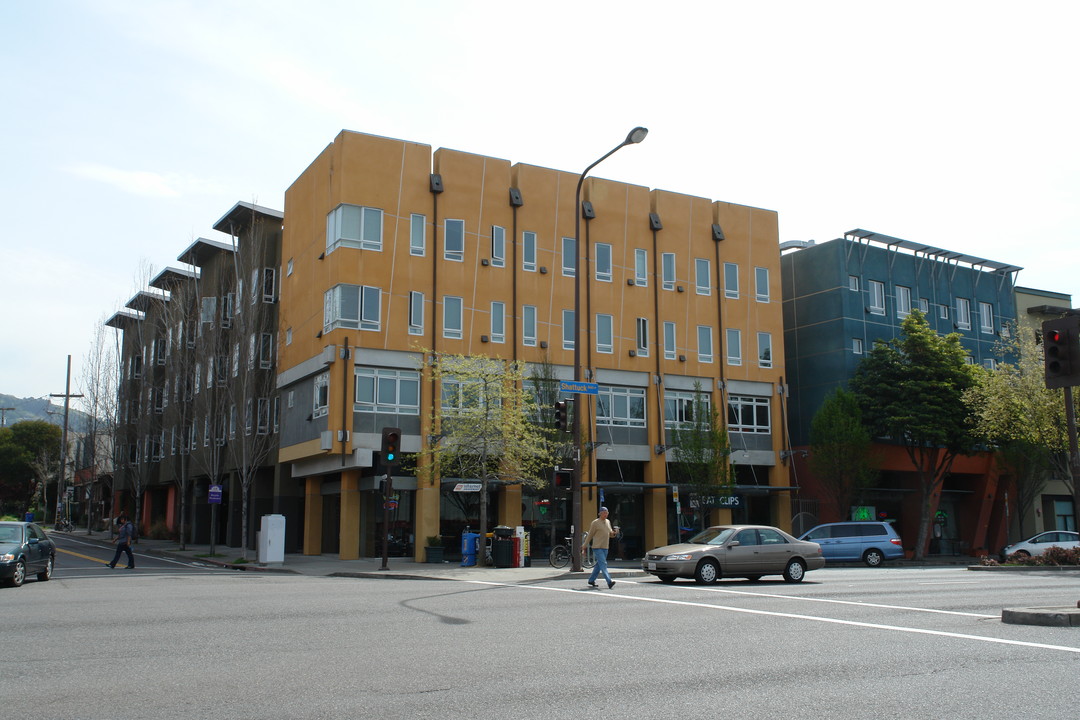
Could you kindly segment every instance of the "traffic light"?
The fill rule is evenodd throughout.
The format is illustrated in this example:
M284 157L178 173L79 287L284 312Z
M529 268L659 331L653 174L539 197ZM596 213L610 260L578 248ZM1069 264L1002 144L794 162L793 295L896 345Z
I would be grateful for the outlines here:
M554 411L555 424L556 430L565 431L568 429L567 401L559 401L555 403Z
M1042 328L1045 371L1045 383L1047 388L1071 387L1080 384L1080 316L1069 316L1043 322Z
M400 428L384 427L382 430L381 457L383 467L388 474L400 463L400 442L401 432Z

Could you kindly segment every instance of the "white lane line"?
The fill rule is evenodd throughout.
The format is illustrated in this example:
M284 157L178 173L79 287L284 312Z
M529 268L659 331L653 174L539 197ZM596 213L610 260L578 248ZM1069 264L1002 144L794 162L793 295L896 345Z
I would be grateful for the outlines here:
M705 603L656 598L649 598L616 594L609 591L598 592L586 591L587 595L638 601L724 611L773 617L778 617L873 629L977 641L981 642L1059 651L1080 654L1080 647L1072 647L997 638L909 627L871 623L814 616L709 604ZM473 580L465 580L462 582L499 587L557 592L583 593L578 589L545 587L530 585L521 585Z
M732 590L721 588L702 587L698 586L681 588L677 586L672 586L677 589L713 592L735 595L793 600L831 604L848 605L861 607L920 612L980 618L996 618L1001 616L974 613L894 605L811 597L807 596L774 594L768 593ZM627 581L636 584L645 584L634 581Z
M147 555L133 550L133 555L137 557L150 558L161 561L189 567L207 567L213 564L205 564L201 565L197 564L200 560L187 561L177 560L162 556L152 555ZM113 553L113 548L102 548L96 544L83 541L73 538L64 538L67 540L82 545L90 546L99 549L103 549ZM99 560L99 558L88 558L86 559ZM109 563L109 559L101 562ZM57 549L63 551L58 545Z

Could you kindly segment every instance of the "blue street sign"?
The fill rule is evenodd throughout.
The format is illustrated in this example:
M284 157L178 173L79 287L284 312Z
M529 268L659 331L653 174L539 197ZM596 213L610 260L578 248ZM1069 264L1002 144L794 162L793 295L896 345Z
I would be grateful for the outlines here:
M562 392L568 392L577 394L598 395L598 384L589 382L560 381L559 390Z
M221 504L222 500L222 485L210 485L208 495L208 504Z

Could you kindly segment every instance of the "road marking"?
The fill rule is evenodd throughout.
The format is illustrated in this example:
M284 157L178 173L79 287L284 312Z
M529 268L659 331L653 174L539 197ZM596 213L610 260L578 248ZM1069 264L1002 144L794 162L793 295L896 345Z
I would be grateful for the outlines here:
M756 597L774 598L831 604L848 605L863 607L920 612L981 618L997 618L1001 616L957 611L951 611L935 609L851 601L795 595L787 595L746 591L739 591L722 588L716 588L695 586L691 587L669 586L675 589L693 590ZM636 584L645 584L634 581L627 581Z
M171 563L188 567L208 567L204 562L202 565L198 559L190 561L177 560L162 556L151 556L141 553L137 553L133 551L133 556L145 558L151 557L158 561ZM73 551L64 549L57 546L56 550L84 559L102 563L108 565L110 561L77 553ZM72 538L67 538L68 541L97 548L101 546Z
M660 598L649 598L624 595L607 591L589 594L590 596L622 599L643 602L690 607L772 617L777 617L913 634L919 634L997 644L1062 651L1071 653L1080 654L1080 647L1072 647L1022 641L926 629L864 622L782 612L743 608ZM463 580L469 583L500 587L557 592L578 592L573 589L502 583L474 580Z
M101 563L105 565L109 565L109 561L104 560L61 548L59 547L54 548L59 552L83 559Z

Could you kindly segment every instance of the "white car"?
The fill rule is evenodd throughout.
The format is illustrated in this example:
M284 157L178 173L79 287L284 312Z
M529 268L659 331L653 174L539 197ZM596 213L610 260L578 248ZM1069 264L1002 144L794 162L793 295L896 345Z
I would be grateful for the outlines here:
M1002 557L1006 558L1014 554L1024 557L1038 556L1043 554L1046 549L1053 546L1069 549L1080 547L1080 533L1069 531L1054 530L1041 533L1026 540L1006 546L1002 552Z

